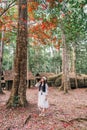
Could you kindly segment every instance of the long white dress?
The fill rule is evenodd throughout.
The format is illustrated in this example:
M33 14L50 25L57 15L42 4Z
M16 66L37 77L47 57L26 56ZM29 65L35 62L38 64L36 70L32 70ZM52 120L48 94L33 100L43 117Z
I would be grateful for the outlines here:
M48 94L48 85L46 84L45 83L46 87L45 85L46 89L44 93L42 90L39 91L38 96L38 107L41 108L48 108L49 106L48 99L46 98Z

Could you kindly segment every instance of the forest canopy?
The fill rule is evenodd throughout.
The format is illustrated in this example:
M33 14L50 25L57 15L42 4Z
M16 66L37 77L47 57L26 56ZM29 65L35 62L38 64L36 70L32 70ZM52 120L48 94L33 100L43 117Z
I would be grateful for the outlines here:
M72 55L72 46L76 47L75 48L76 58L76 62L75 64L77 73L82 73L87 74L87 61L86 63L87 55L87 24L86 17L87 15L84 10L86 7L86 1L84 0L79 0L81 1L75 0L64 0L66 1L61 0L57 1L58 0L49 0L45 1L28 1L28 61L27 59L28 70L32 71L34 74L38 72L50 72L59 73L63 70L61 70L62 62L62 50L63 46L62 37L62 31L63 29L66 38L66 42L68 46L68 52L70 64L71 67ZM4 43L3 61L3 65L2 66L3 70L8 70L13 68L15 51L16 45L17 29L18 9L17 11L18 6L16 0L12 1L13 0L1 0L0 3L0 28L1 32L0 34L0 38ZM24 7L26 6L22 5L22 9L26 8ZM4 30L4 37L2 37L2 34ZM22 20L23 22L27 22L23 19Z

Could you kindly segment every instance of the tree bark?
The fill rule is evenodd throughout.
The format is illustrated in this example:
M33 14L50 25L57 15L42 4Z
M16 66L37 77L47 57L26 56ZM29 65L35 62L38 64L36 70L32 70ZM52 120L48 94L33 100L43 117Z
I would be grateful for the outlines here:
M76 62L76 51L75 53L76 49L75 45L73 45L72 50L72 59L71 64L72 62L71 67L71 71L75 76L75 83L77 89L78 87L77 77L76 70L76 64L75 66Z
M4 94L3 93L1 85L1 81L2 71L2 62L3 52L4 40L3 42L4 35L4 31L2 31L1 36L2 34L1 38L0 49L0 94Z
M68 53L67 46L65 39L65 36L63 32L62 37L63 45L62 58L62 74L63 72L62 77L62 85L60 89L60 90L64 90L65 93L67 93L69 88L70 88L69 84L70 86L69 81L69 70L68 59L68 55L67 51Z
M14 78L11 94L9 99L7 103L7 107L25 106L27 104L26 95L26 90L27 86L26 82L27 78L27 0L19 0L18 7L19 7L18 10L19 12L18 17L19 15L18 22L18 32L17 39L16 52L14 64Z
M71 72L75 72L75 63L76 59L75 52L75 47L73 45L72 50L72 55L71 68Z

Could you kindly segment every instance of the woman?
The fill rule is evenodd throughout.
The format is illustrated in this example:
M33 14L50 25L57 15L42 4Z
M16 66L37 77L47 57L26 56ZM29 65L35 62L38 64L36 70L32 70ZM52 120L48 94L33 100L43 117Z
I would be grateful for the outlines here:
M49 106L47 97L48 93L48 87L46 77L42 77L38 85L39 87L38 100L38 107L40 111L41 111L40 116L44 116L45 114L45 112Z

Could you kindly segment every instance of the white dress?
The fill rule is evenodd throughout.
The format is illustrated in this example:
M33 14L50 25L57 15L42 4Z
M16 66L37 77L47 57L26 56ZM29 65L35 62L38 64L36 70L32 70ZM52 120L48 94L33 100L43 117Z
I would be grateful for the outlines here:
M49 106L48 99L46 99L46 97L48 94L48 85L46 83L46 91L44 92L41 90L39 91L38 96L38 107L41 108L48 108Z

